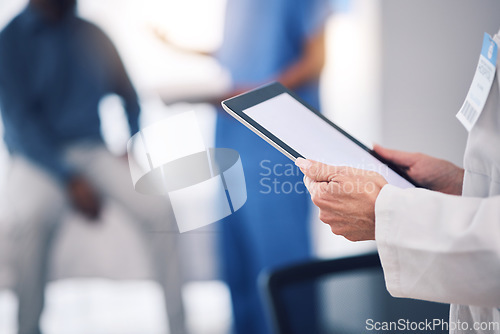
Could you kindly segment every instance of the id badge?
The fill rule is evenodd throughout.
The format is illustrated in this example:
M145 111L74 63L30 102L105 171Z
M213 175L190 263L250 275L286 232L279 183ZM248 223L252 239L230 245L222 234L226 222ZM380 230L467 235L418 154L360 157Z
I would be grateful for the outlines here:
M489 34L485 33L484 35L482 49L476 71L465 101L456 116L468 131L472 131L471 130L477 121L483 109L490 91L495 76L498 48L498 46Z

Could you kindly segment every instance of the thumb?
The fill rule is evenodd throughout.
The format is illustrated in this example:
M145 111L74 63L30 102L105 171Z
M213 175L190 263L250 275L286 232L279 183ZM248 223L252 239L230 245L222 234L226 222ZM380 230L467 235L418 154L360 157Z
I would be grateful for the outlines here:
M412 153L385 148L379 145L375 144L373 148L375 152L383 158L399 166L404 167L411 167L416 161L416 153Z
M304 174L312 180L318 182L329 182L334 175L335 175L337 171L337 167L328 165L323 163L312 160L300 158L297 158L295 163L301 170Z

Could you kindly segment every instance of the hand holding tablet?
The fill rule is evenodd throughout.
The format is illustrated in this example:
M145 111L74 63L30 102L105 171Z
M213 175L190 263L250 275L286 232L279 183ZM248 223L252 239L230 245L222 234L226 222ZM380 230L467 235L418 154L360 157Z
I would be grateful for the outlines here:
M273 83L221 102L227 112L293 161L299 157L315 160L329 165L340 166L346 166L378 172L391 184L403 188L415 187L414 183L400 169L385 162L377 154L303 102L293 93L279 83Z

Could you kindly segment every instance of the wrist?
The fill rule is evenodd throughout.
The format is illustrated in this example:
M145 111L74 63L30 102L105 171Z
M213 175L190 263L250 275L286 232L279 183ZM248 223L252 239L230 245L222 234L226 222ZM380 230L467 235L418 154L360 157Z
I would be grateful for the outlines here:
M463 183L465 172L466 171L462 168L458 168L455 176L454 189L455 194L458 195L462 195Z

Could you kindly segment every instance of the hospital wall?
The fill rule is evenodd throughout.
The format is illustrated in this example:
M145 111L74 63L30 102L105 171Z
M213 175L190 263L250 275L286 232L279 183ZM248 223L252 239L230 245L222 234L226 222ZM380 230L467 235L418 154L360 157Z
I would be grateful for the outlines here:
M466 142L467 132L455 117L465 98L474 74L479 57L484 32L494 35L500 27L500 0L381 0L380 5L381 73L380 77L381 91L380 107L381 123L381 142L386 145L404 150L419 151L444 158L461 165Z

